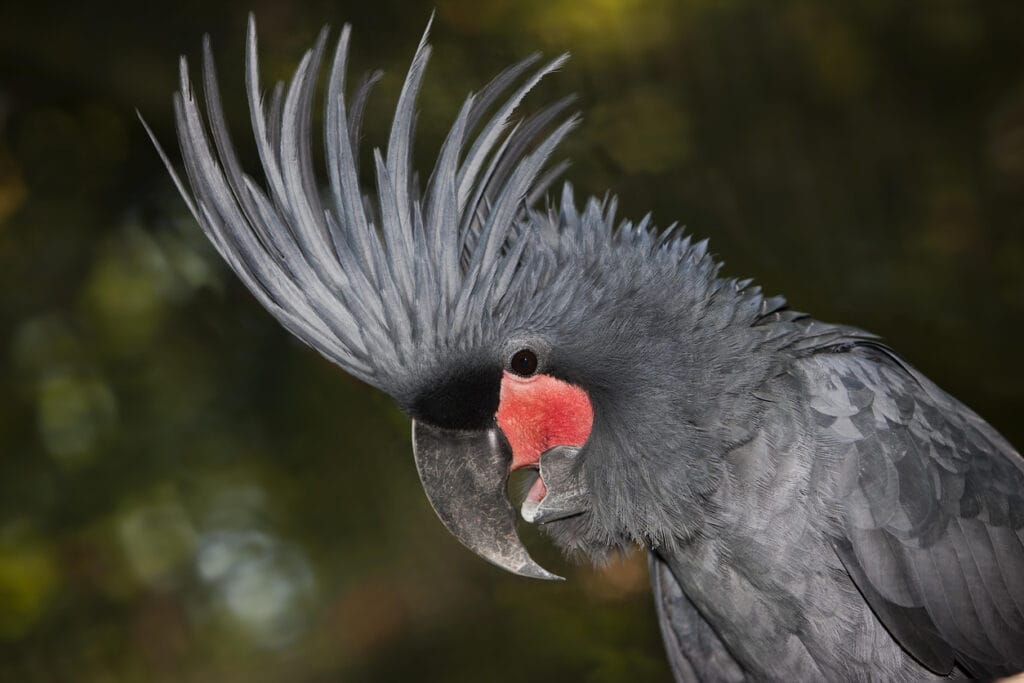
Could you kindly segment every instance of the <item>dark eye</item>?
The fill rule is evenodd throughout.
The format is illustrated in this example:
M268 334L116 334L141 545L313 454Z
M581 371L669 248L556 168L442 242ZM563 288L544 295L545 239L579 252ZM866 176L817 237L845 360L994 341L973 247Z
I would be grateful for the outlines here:
M532 376L537 371L538 365L538 359L536 355L532 350L526 349L521 349L512 356L510 362L510 370L514 373L521 376L526 377Z

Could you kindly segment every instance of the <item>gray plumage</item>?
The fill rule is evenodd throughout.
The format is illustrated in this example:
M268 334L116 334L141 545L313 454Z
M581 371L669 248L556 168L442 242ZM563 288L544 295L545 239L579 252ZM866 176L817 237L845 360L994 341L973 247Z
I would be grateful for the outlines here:
M580 212L567 183L557 204L538 207L539 199L564 165L545 170L554 148L576 123L566 98L513 125L512 118L526 93L564 57L533 71L536 55L508 69L462 106L422 189L410 159L415 103L431 48L421 41L399 97L386 151L374 150L375 192L367 193L359 182L356 164L362 109L377 74L365 79L349 109L344 96L349 27L343 28L330 69L325 102L326 192L313 164L311 118L317 74L326 50L326 31L302 60L292 81L264 98L258 82L254 23L249 22L246 85L265 187L242 171L225 125L209 45L204 50L205 117L183 62L175 109L187 187L163 157L190 209L225 260L264 306L291 332L351 374L387 392L418 419L461 420L460 403L474 399L443 388L489 387L516 346L542 349L544 371L585 390L594 408L594 427L577 460L590 501L586 513L543 525L560 548L596 557L636 542L650 549L652 582L672 667L679 680L918 680L997 675L1024 669L1024 465L1018 453L977 415L940 390L869 333L791 312L781 297L766 298L749 280L723 279L706 246L670 229L659 234L649 220L617 222L615 199L589 199Z
M765 403L752 417L752 427L723 452L723 480L709 499L716 508L715 535L663 553L653 561L670 569L734 654L767 663L758 671L773 678L929 680L933 673L986 678L1018 672L1024 668L1024 476L1020 456L992 428L878 342L855 337L800 351L783 374L769 379L757 392ZM665 601L662 628L673 634L701 619Z

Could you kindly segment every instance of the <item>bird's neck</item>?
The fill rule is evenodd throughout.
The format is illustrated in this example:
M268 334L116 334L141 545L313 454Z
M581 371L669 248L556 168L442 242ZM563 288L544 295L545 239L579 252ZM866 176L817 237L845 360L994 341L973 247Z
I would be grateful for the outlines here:
M762 420L765 403L758 398L758 390L780 370L777 350L763 342L764 335L738 325L733 329L722 329L716 345L681 342L674 349L675 355L656 365L628 391L620 391L598 403L591 446L600 456L601 467L588 471L601 526L650 547L690 543L723 523L715 495L728 475L725 455L745 440Z

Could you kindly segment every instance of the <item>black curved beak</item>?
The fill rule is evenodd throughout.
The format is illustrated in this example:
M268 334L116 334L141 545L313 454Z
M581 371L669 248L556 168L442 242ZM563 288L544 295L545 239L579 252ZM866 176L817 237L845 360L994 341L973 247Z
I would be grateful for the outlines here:
M424 490L434 510L446 528L468 548L491 563L516 574L534 578L556 580L562 578L547 571L530 557L516 530L516 513L507 496L507 484L512 451L497 427L482 431L462 431L442 429L413 420L413 447L414 457Z

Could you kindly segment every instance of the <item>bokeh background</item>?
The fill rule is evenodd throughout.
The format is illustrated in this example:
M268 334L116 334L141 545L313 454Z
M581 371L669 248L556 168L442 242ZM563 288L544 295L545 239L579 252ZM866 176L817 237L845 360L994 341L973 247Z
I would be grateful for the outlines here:
M140 3L9 1L0 4L0 681L667 681L642 554L600 569L567 566L535 537L535 553L571 580L552 585L502 574L460 547L439 525L421 492L410 455L408 421L380 394L353 380L286 335L227 272L187 215L134 115L136 107L173 149L170 101L180 53L198 57L201 34L211 32L236 141L248 139L242 91L242 42L248 9L259 18L264 79L286 78L323 23L353 22L355 67L387 70L369 110L366 147L382 143L398 84L433 7L435 52L421 103L419 164L426 169L465 93L534 49L574 56L529 102L576 91L585 122L563 149L579 193L617 192L626 216L653 212L660 226L677 220L711 241L732 275L755 275L770 293L786 293L796 308L879 332L927 374L979 411L1019 447L1024 438L1024 4L1013 0L774 2L755 0L467 0L281 3L268 1Z

